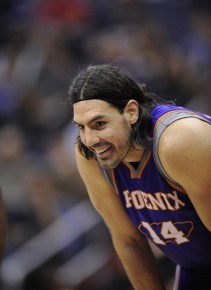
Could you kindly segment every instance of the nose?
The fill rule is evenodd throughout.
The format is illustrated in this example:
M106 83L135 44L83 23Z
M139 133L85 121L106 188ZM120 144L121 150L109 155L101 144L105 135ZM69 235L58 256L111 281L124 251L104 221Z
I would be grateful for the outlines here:
M86 128L84 134L82 142L84 139L84 142L83 142L87 147L91 147L98 143L99 143L100 139L97 133L97 131L89 129Z

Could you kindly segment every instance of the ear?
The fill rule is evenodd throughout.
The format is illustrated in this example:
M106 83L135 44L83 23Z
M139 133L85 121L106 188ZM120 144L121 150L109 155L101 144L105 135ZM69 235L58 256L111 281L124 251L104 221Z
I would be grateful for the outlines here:
M135 124L137 122L139 115L139 105L137 101L133 99L131 99L131 101L130 99L124 109L124 113L126 114L127 118L127 119L131 125Z

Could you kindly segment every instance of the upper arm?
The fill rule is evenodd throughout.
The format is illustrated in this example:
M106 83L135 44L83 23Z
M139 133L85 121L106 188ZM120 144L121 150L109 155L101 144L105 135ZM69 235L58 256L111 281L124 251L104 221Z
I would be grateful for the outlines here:
M76 145L76 159L79 172L86 186L88 193L93 204L96 209L100 214L109 228L112 238L113 244L120 259L135 289L164 289L163 284L160 278L156 265L155 258L149 245L147 240L132 223L126 214L124 209L116 192L115 193L103 176L96 161L94 160L87 160L79 153Z
M121 235L121 239L137 239L140 234L129 219L123 207L117 194L108 183L104 176L102 174L99 168L97 161L93 159L88 160L79 153L77 146L76 145L75 151L77 166L80 174L85 185L91 201L93 205L102 217L109 229L112 235L113 239Z
M159 155L162 165L169 176L182 186L188 195L205 226L211 231L211 210L210 212L211 204L211 128L210 124L195 118L187 118L175 122L168 127L161 136L159 146Z

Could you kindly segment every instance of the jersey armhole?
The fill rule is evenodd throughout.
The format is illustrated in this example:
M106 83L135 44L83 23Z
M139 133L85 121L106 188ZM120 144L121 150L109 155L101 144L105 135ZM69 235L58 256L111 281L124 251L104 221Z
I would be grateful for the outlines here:
M205 118L203 118L203 116L197 114L197 113L185 111L179 111L171 111L167 113L164 117L161 116L156 122L154 129L153 138L153 155L155 162L156 165L160 173L166 180L169 183L174 187L179 190L184 192L184 190L182 186L170 177L163 167L159 157L158 150L159 141L162 134L166 128L174 122L180 119L187 118L197 118L201 120L209 123L209 121Z

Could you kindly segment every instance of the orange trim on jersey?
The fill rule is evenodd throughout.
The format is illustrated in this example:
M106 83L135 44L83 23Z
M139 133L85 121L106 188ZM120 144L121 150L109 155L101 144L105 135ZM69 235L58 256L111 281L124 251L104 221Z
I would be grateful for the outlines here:
M191 226L191 228L186 236L188 239L190 235L194 228L194 225L192 221L190 219L189 221L177 222L174 223L177 224L185 224L189 223Z
M129 169L130 173L130 178L132 179L136 178L135 177L134 171L131 166L124 161L121 162Z
M141 178L141 176L149 160L151 155L151 151L149 150L148 154L145 160L140 169L138 173L138 178Z
M186 194L185 190L180 186L177 185L166 178L164 177L167 182L174 188L179 191L185 194Z
M124 163L125 166L129 169L130 173L131 180L132 179L138 177L136 178L140 178L150 158L151 153L149 149L149 151L148 154L144 162L141 167L137 173L136 175L136 171L137 170L133 169L133 167L126 162L124 161L121 162Z

